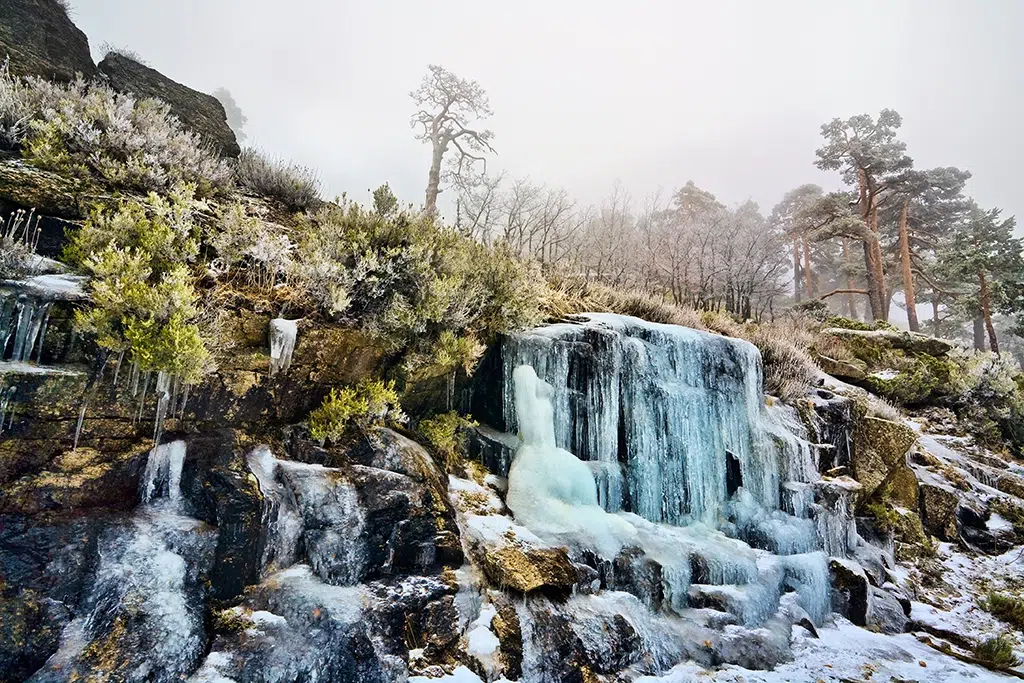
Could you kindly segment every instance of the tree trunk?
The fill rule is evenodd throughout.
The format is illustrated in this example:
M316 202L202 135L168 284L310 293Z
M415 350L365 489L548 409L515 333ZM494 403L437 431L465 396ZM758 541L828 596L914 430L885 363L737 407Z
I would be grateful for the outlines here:
M847 268L847 276L846 289L851 290L855 289L853 277L850 273L850 268L851 264L848 246L848 239L844 237L842 240L842 253L844 264ZM846 295L847 312L850 318L854 320L858 320L859 316L856 304L855 294L851 293Z
M800 258L799 237L794 235L793 242L793 258L794 280L794 298L796 303L800 303L802 299L801 290L801 275Z
M808 298L813 299L816 295L816 289L811 263L809 243L804 235L802 242L805 276Z
M877 271L875 267L875 254L874 245L875 241L869 238L863 242L864 259L865 263L868 295L871 315L873 320L884 320L883 302L881 298L879 286L877 280Z
M439 187L441 166L443 158L444 150L439 141L433 140L433 151L431 164L428 176L428 183L426 189L424 211L429 215L434 215L436 211L437 198L440 191Z
M973 345L975 350L980 351L986 351L985 336L985 328L983 316L978 316L973 321Z
M874 263L876 271L876 279L878 291L878 298L881 303L882 319L888 322L890 298L887 292L886 288L884 268L884 260L880 244L878 222L877 207L873 206L871 210L870 225L872 231L875 237L872 244L874 252Z
M982 313L989 340L989 347L992 352L999 356L999 347L997 338L992 319L990 299L986 276L984 270L979 272L980 298Z
M909 330L915 332L921 331L917 314L913 275L911 267L908 230L907 222L910 200L908 196L904 201L899 222L900 257Z
M881 252L877 237L877 215L873 210L873 200L870 195L865 171L861 169L858 174L859 186L859 207L861 211L861 217L871 236L863 241L867 286L872 319L877 320L886 320L885 307L883 292L884 285L882 281Z

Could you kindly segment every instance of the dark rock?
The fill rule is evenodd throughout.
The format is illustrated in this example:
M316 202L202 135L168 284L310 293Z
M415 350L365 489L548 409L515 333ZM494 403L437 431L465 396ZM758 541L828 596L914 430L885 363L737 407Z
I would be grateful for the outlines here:
M99 69L108 79L111 86L120 91L131 93L140 98L157 98L168 104L183 125L199 134L223 156L236 158L241 151L234 134L227 122L224 107L215 97L194 90L172 80L155 70L117 53L110 53L99 63Z
M25 680L45 662L51 654L57 650L62 630L70 620L70 612L59 602L41 598L35 591L27 590L18 595L0 595L0 682L6 683Z
M522 675L523 645L523 637L518 615L514 605L508 598L502 597L496 603L497 613L492 622L492 628L500 644L500 655L501 661L505 668L505 677L511 680L519 680Z
M891 634L904 632L908 623L908 618L900 601L886 590L872 586L870 590L870 605L867 617L867 626L875 628L883 633Z
M486 425L482 424L468 430L466 445L468 457L482 463L490 472L500 476L507 476L510 465L520 442L518 438L514 435L498 431Z
M182 477L182 489L191 506L193 516L217 527L218 533L211 579L211 596L222 600L239 596L247 585L259 582L268 530L264 526L264 498L255 479L249 469L244 456L245 449L237 445L237 436L231 429L188 439L187 455Z
M868 617L870 594L870 586L867 576L861 567L853 562L832 557L829 565L832 589L831 602L833 611L842 615L858 626L866 626L868 622Z
M12 73L23 76L39 76L46 79L65 81L73 80L78 73L87 78L95 78L98 72L92 60L87 37L70 19L63 3L56 0L0 0L0 62L9 56Z
M0 153L0 200L6 204L8 209L35 209L37 213L58 219L78 220L86 216L91 206L95 206L94 193L86 183L77 179L36 168L29 165L16 156ZM52 235L52 228L46 232L40 253L46 256L56 256L63 245L63 235ZM62 224L61 233L65 230Z

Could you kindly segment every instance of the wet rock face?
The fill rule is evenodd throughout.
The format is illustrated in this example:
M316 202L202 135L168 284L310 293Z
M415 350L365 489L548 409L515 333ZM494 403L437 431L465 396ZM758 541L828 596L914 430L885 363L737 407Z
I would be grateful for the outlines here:
M74 25L61 3L56 0L0 0L0 61L9 56L12 72L22 76L39 76L47 79L70 81L80 74L88 78L95 78L99 74L92 60L87 36Z
M214 97L194 90L174 81L155 70L116 53L110 53L99 63L99 69L108 79L111 86L120 91L132 93L141 98L157 98L167 103L184 125L199 134L223 156L234 157L240 155L240 148L231 129L227 124L225 111L222 104Z

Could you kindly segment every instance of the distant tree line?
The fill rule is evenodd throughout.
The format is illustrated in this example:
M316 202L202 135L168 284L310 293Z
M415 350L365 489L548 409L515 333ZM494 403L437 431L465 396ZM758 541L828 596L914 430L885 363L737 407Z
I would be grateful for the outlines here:
M493 133L477 125L492 113L483 87L432 65L419 88L410 94L419 108L411 121L432 150L424 207L433 214L444 185L457 193L456 227L490 246L501 245L557 274L569 274L704 310L723 310L741 318L764 318L792 305L829 310L856 320L888 321L894 304L905 310L910 330L957 337L970 330L975 348L999 351L998 327L1017 332L1013 317L1024 309L1024 261L1021 241L1014 236L1015 218L1003 218L999 209L984 209L963 193L971 173L952 167L917 169L898 135L903 120L896 111L885 109L876 118L866 114L831 121L821 126L822 146L816 151L818 169L838 171L843 185L830 193L811 183L790 190L766 217L752 200L730 208L690 180L668 197L654 196L639 204L617 183L598 206L584 205L564 190L527 179L486 173L486 155L493 152ZM918 304L931 304L926 324L919 319Z

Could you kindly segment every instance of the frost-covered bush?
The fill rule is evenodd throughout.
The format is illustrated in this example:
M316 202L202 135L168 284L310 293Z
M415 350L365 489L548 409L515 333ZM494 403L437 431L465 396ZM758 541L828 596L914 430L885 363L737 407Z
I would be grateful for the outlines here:
M420 214L367 210L349 201L340 206L329 206L306 220L298 233L291 284L324 313L357 319L367 331L385 343L392 351L432 354L443 332L483 339L507 330L539 323L543 281L536 272L508 252L484 246Z
M35 252L39 235L39 218L32 213L27 213L21 209L10 214L5 223L0 223L0 279L16 279L24 277L29 274L31 270L29 266Z
M285 233L272 229L257 218L248 216L242 206L236 203L223 210L218 220L209 233L208 241L218 255L213 264L214 269L232 276L237 272L242 273L249 285L267 291L285 279L293 267L292 254L295 246Z
M269 158L256 149L246 147L233 164L235 179L239 186L257 195L277 199L293 210L304 210L312 208L320 202L319 191L319 179L315 171L305 166Z
M960 420L976 438L998 446L1005 438L1017 451L1024 450L1024 374L1014 359L1008 355L999 356L989 352L977 352L954 349L945 362L950 369L951 387L950 396L946 399Z
M155 99L138 100L130 95L118 93L106 85L78 80L69 84L50 82L38 78L18 79L6 69L0 71L0 144L20 150L24 158L39 167L89 178L99 178L116 187L134 191L163 191L181 182L195 183L199 194L205 196L227 187L230 182L230 171L220 158L205 145L197 134L184 129L167 105Z
M28 129L28 125L33 113L33 109L29 102L25 84L19 79L11 75L9 67L9 62L6 58L0 66L0 149L15 149L24 137Z
M364 430L389 423L403 423L406 418L400 407L394 381L386 382L379 380L363 380L354 387L345 387L340 390L332 389L322 402L321 406L311 412L309 418L310 437L322 443L326 441L339 441L351 427L358 427Z

